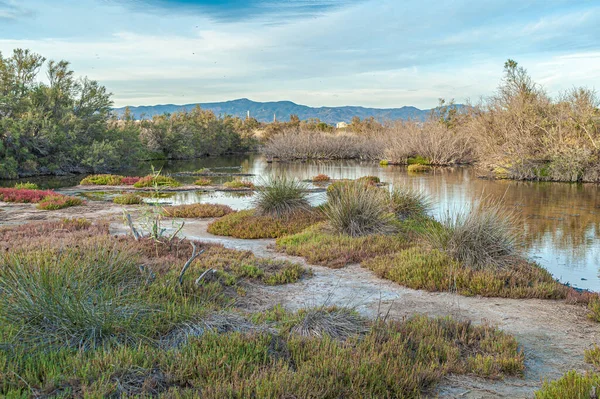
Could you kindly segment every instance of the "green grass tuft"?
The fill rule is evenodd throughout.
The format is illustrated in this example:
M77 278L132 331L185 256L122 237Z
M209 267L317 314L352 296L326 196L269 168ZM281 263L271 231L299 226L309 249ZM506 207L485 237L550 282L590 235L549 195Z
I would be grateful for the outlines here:
M157 186L161 187L165 186L166 187L178 187L182 184L176 180L170 177L161 175L149 175L142 178L133 185L134 187L138 188L153 187Z
M140 204L144 203L143 199L139 195L132 193L124 193L126 194L119 195L113 198L113 202L116 204L123 205L131 205Z
M297 180L284 177L272 177L262 185L256 188L256 193L253 202L257 214L267 216L283 217L298 212L306 212L311 209L307 197L307 188L305 184Z
M226 205L218 204L202 204L199 203L195 204L172 206L163 208L164 215L167 217L176 218L218 218L233 213L233 209Z
M39 189L38 185L34 183L29 182L25 182L23 183L16 183L14 187L14 188L18 189L22 189L37 190Z
M58 195L50 195L45 197L38 203L36 207L41 210L56 210L70 207L74 206L78 206L83 204L83 200L79 198L70 196Z

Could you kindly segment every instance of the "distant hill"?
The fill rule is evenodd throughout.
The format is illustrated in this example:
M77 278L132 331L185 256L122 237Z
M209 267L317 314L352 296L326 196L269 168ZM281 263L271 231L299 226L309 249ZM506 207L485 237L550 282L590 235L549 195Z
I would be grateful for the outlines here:
M349 122L355 115L363 119L371 116L380 121L406 119L424 120L430 113L430 109L422 110L412 106L405 106L398 108L381 109L377 108L368 108L357 106L325 107L311 107L294 103L290 101L264 102L256 102L245 98L225 102L176 105L172 104L148 106L137 106L129 107L136 119L149 118L155 115L193 109L197 105L204 109L211 110L218 115L230 115L245 118L249 110L252 117L262 122L272 122L275 115L279 121L288 121L292 114L298 115L301 120L316 118L330 124L335 124L339 122ZM124 113L124 107L113 110L119 114Z

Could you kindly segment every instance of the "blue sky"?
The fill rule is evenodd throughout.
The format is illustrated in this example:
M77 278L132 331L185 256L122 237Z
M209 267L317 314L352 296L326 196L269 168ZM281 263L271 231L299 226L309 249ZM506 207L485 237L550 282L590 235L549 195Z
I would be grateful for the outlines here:
M116 106L219 101L244 97L259 101L289 100L313 106L357 105L383 107L413 105L423 108L435 106L439 97L475 101L494 92L500 80L504 61L511 57L528 69L532 76L554 97L575 85L600 89L600 1L563 1L489 0L485 1L315 0L201 0L0 0L0 51L7 56L15 47L29 48L51 59L68 59L77 73L100 81L112 92Z

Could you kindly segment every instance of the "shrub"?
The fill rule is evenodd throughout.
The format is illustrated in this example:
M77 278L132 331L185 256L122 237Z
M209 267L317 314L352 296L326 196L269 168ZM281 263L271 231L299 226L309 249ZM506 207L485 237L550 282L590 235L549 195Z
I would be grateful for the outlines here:
M589 300L588 305L588 318L594 321L599 322L600 322L600 297L597 295L595 295Z
M279 217L287 216L295 212L305 212L311 209L307 197L307 188L305 184L297 180L284 177L271 177L265 184L256 188L256 193L253 202L257 214L265 216L269 215Z
M252 182L246 181L239 179L237 179L232 181L226 182L223 185L224 187L234 189L238 189L245 188L254 189L255 186Z
M499 267L505 266L514 260L519 254L519 250L517 246L518 234L516 228L515 216L501 207L499 203L480 202L469 213L459 212L452 214L448 213L440 223L431 223L425 235L426 239L435 247L445 251L455 259L471 267L480 268L488 266Z
M93 175L88 176L81 180L80 185L103 185L114 186L123 184L123 176L107 174L99 174Z
M212 218L221 217L234 212L234 210L228 206L219 204L199 204L195 204L172 206L163 208L165 217L180 218Z
M431 166L427 165L417 164L412 164L408 166L407 170L411 173L419 173L428 172L432 169Z
M379 177L375 176L364 176L359 178L355 181L373 185L379 184L381 182Z
M83 200L79 198L70 196L58 195L50 195L45 197L37 204L37 208L43 210L56 210L74 206L78 206L83 204Z
M438 250L431 250L417 247L413 247L391 255L384 255L363 261L362 266L374 271L380 277L391 280L409 288L433 291L454 291L462 295L471 296L478 295L490 297L557 299L562 299L566 297L568 288L554 280L550 273L539 266L522 261L501 269L473 269L459 263L451 258L445 253Z
M57 195L54 191L48 190L38 190L15 188L0 188L0 201L8 202L23 203L38 203L44 198L48 196L53 196Z
M430 160L418 155L414 157L410 157L407 159L407 163L410 167L410 165L414 165L427 166L431 164Z
M312 178L312 181L316 183L324 182L328 182L332 179L330 177L324 174L318 174Z
M389 165L389 161L387 160L382 160L378 163L382 166L387 166Z
M297 212L284 218L257 215L254 210L245 210L227 215L215 221L208 225L208 232L212 234L226 236L232 236L238 238L254 239L259 238L276 238L300 232L309 226L322 220L320 213L312 210L305 212Z
M113 202L116 204L125 205L129 205L140 204L144 203L143 199L139 195L132 193L127 193L125 194L119 195L115 197L114 196Z
M199 178L201 179L197 179L194 183L194 185L203 186L207 186L212 184L212 180L209 178Z
M23 189L38 190L39 188L37 184L28 182L24 182L26 183L16 183L14 187L14 188L19 189Z
M160 186L179 187L181 184L176 180L170 177L161 175L149 175L139 179L134 185L134 187L139 188Z
M323 206L323 211L327 218L330 226L335 232L349 235L354 237L372 234L384 234L394 232L394 216L389 210L388 202L384 191L376 188L370 188L365 184L356 182L351 184L343 184L338 186L330 192L328 202Z

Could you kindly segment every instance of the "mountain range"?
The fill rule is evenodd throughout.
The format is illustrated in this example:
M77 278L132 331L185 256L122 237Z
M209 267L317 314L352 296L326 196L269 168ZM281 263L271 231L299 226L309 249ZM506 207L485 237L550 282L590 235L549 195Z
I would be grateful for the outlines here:
M271 122L275 118L281 121L289 121L290 115L295 114L302 120L317 118L326 123L333 124L340 122L350 122L353 116L357 116L362 119L372 117L379 121L405 119L425 120L430 114L432 109L421 109L411 106L405 106L398 108L369 108L358 106L320 107L311 107L294 103L290 101L264 102L257 102L244 98L235 100L222 102L178 105L171 104L147 106L133 106L129 107L136 119L147 119L155 115L193 109L197 105L206 110L211 110L218 115L230 115L245 118L249 110L251 116L262 122ZM125 107L113 109L119 115L124 112Z

